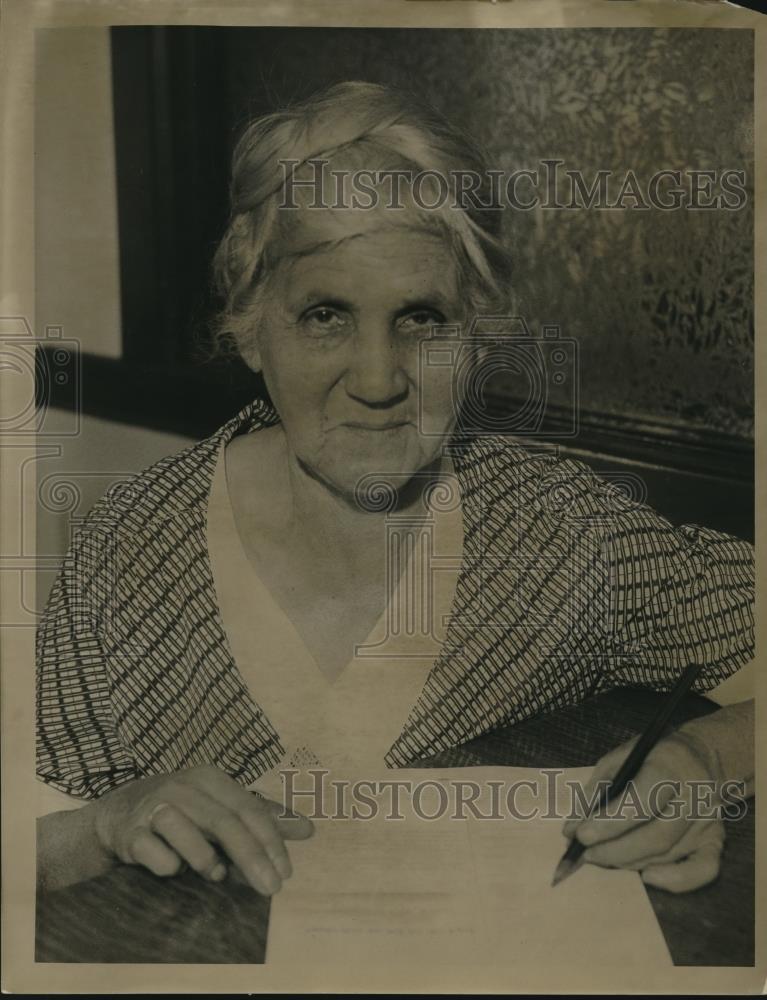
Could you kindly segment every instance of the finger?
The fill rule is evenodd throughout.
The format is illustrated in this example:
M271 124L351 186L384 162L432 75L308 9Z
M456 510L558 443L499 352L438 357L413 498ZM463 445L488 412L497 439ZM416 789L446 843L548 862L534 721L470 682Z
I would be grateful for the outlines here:
M263 804L274 820L281 835L287 839L306 839L312 836L315 828L314 824L309 818L298 813L293 812L278 802L267 799L262 799Z
M615 776L636 742L636 737L609 752L598 761L582 789L582 793L587 804L591 802L598 787ZM581 815L568 819L563 826L563 835L572 838L580 825L586 821L585 817Z
M717 820L710 823L696 823L693 827L689 827L685 835L664 853L646 857L639 864L626 866L639 870L643 870L657 866L672 864L689 856L705 846L716 845L721 854L725 839L724 825Z
M666 854L676 842L682 838L686 829L684 821L671 821L655 820L635 828L619 837L602 839L588 847L583 856L586 862L605 867L632 867L638 865L645 859ZM607 819L604 824L612 822Z
M250 793L228 775L216 768L200 768L191 773L192 780L212 798L226 806L238 817L264 849L275 871L281 879L291 877L292 867L280 832L270 810L265 805L266 800L259 795Z
M183 865L181 858L159 837L146 828L140 828L135 831L130 840L129 854L132 863L145 867L158 876L167 877L178 874Z
M603 812L585 820L577 827L577 838L586 846L621 837L656 817L664 815L670 802L681 794L681 782L672 783L664 779L664 770L656 764L646 763L623 792L608 804Z
M708 884L716 879L720 869L721 845L712 842L705 844L686 858L675 863L651 866L643 870L641 876L644 883L674 893L680 893L694 890Z
M587 849L583 860L605 867L618 867L641 870L656 864L666 864L680 860L698 849L703 843L713 840L723 843L724 832L721 823L656 820L615 840L600 843Z
M270 809L257 799L253 798L248 802L246 807L240 815L243 822L253 836L262 846L280 877L284 879L290 877L292 873L292 866L282 837L276 821Z
M282 880L264 846L239 816L224 807L219 807L209 821L208 827L205 832L212 836L241 871L253 888L265 895L272 895L281 889Z
M156 833L199 874L212 881L220 881L226 877L226 867L211 844L189 818L180 810L168 803L164 803L153 811L151 819L152 830Z
M221 846L234 863L238 865L248 882L261 893L271 895L281 888L281 877L271 860L261 839L263 833L273 849L274 837L279 838L274 829L259 830L254 823L252 832L239 813L253 807L254 798L235 781L223 772L214 768L199 768L189 772L186 780L176 788L177 803L181 809L199 828L203 833Z

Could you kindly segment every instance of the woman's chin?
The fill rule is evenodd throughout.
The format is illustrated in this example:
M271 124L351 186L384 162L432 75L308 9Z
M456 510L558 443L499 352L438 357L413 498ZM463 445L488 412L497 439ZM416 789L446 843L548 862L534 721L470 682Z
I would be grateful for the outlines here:
M432 459L422 454L414 455L381 455L348 456L343 466L329 471L325 481L333 485L336 490L366 509L373 510L389 509L396 504L397 496L410 490L421 472L431 463Z

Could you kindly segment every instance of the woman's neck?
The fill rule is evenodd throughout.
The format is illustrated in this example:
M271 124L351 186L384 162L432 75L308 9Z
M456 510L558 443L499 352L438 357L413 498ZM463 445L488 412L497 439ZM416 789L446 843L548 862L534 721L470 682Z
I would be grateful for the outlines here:
M388 495L385 483L365 502L364 498L344 493L289 451L286 445L285 456L293 528L303 536L302 541L313 548L352 549L366 551L369 546L383 544L387 519L392 515L419 517L428 514L425 499L431 486L435 485L450 471L449 460L440 458L424 469L403 489L396 491L392 488Z
M228 448L227 477L238 526L259 547L258 539L267 540L266 550L282 551L287 558L327 567L333 565L362 580L371 567L378 564L377 553L385 554L387 520L393 512L389 509L379 510L372 501L368 510L325 481L290 451L282 428L277 426L233 440ZM418 517L427 513L424 497L428 494L429 482L436 485L441 478L453 472L451 459L445 458L422 470L407 489L395 496L397 514Z

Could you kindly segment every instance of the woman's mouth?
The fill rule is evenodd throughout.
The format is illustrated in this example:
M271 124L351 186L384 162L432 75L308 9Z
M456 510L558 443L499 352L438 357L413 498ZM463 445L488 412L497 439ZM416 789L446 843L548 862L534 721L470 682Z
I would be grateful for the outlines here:
M380 422L365 422L357 421L344 423L341 426L357 430L372 432L391 432L400 429L409 425L409 421L399 420L398 421Z

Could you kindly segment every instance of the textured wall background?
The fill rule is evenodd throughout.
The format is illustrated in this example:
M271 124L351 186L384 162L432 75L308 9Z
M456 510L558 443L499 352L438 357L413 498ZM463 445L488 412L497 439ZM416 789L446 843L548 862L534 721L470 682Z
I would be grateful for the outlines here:
M339 80L355 78L395 83L420 93L478 138L498 170L534 169L541 159L557 157L591 177L602 168L622 175L631 168L645 184L657 169L745 169L749 200L741 211L515 211L507 221L517 263L515 281L520 311L531 325L561 324L563 335L578 338L581 350L581 406L608 414L728 432L745 438L753 435L753 234L751 185L753 181L753 38L748 30L618 29L433 31L268 29L227 31L230 125Z

